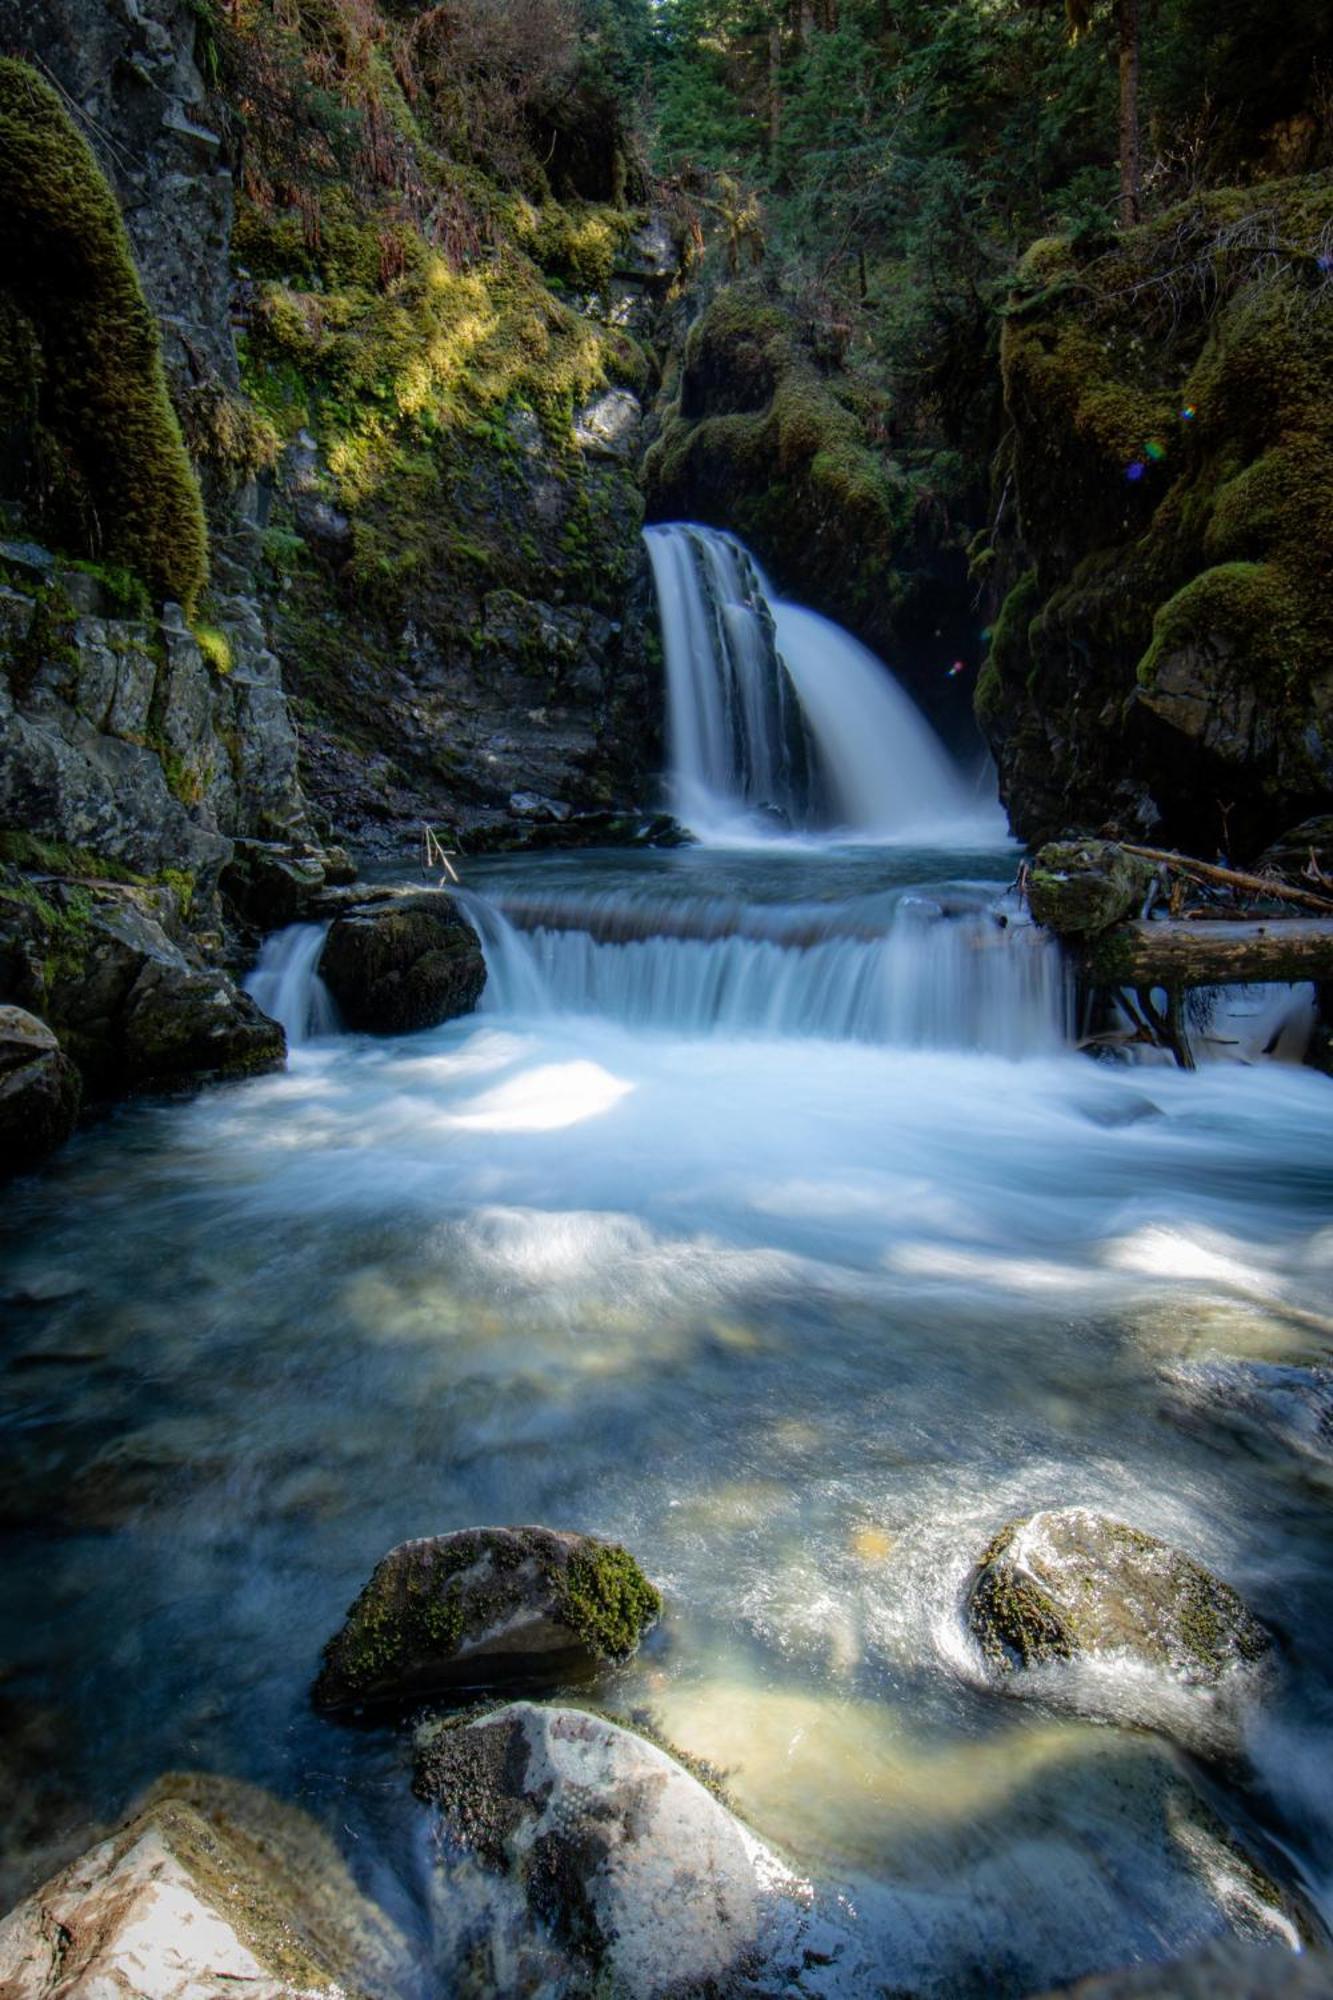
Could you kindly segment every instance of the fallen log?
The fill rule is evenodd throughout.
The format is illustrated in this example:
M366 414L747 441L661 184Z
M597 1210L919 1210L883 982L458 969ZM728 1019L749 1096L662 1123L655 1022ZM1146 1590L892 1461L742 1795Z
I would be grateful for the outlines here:
M1268 982L1333 981L1333 919L1294 918L1139 921L1121 925L1089 941L1083 958L1086 974L1095 985L1166 988Z
M1124 852L1163 865L1208 883L1232 888L1333 913L1333 900L1312 890L1303 890L1272 877L1260 876L1204 862L1174 852L1121 842Z

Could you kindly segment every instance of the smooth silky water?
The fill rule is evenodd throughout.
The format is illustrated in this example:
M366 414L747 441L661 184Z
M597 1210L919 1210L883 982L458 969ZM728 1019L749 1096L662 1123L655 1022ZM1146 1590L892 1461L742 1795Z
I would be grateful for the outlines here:
M809 1991L1021 1994L1111 1963L1181 1951L1224 1921L1263 1924L1226 1834L1333 1917L1332 1473L1323 1436L1236 1419L1209 1395L1226 1371L1319 1367L1331 1348L1330 1082L1293 1065L1126 1068L1083 1055L1060 966L1003 900L1016 849L880 845L857 837L653 853L511 857L466 868L493 975L476 1016L396 1041L323 1034L310 932L274 941L259 975L296 1033L288 1072L177 1101L127 1106L6 1198L4 1225L7 1585L0 1686L14 1748L6 1887L17 1894L167 1768L208 1768L258 1781L316 1814L416 1945L422 1995L454 1990L425 1810L410 1797L410 1732L321 1721L307 1703L320 1648L380 1555L400 1539L483 1522L541 1522L621 1538L665 1589L667 1615L633 1663L575 1691L719 1766L738 1809L813 1882L845 1940ZM989 1688L960 1616L969 1568L1001 1522L1041 1505L1102 1507L1177 1543L1227 1576L1282 1639L1281 1667L1237 1760L1216 1755L1205 1720L1181 1752L1179 1700L1159 1689L1161 1733L1079 1718L1062 1698L1019 1702ZM1218 1816L1202 1834L1186 1785Z

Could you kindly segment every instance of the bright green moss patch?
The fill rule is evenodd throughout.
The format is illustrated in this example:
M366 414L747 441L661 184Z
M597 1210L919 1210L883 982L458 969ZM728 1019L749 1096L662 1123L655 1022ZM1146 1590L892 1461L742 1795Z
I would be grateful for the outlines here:
M59 539L139 574L154 593L191 605L206 579L207 542L202 503L168 396L157 328L143 295L116 202L92 154L52 88L26 64L0 59L0 247L6 296L31 330L24 352L35 374L27 410L31 453L59 473L53 490L33 495L40 518Z
M560 1615L590 1651L602 1658L623 1659L634 1651L647 1627L660 1615L662 1598L627 1550L617 1545L605 1545L576 1553L555 1580Z

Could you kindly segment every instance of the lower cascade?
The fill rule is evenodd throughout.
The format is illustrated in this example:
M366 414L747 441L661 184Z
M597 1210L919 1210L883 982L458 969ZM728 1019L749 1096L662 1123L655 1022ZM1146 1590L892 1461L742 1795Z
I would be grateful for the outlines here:
M948 918L927 899L904 896L878 930L841 925L823 912L793 905L743 917L702 899L650 901L621 892L544 910L520 900L515 923L505 900L468 899L486 953L488 977L482 1008L489 1013L584 1014L688 1035L809 1037L923 1048L968 1048L1015 1056L1059 1049L1072 1032L1072 991L1057 945L1030 925L1001 926L986 910Z

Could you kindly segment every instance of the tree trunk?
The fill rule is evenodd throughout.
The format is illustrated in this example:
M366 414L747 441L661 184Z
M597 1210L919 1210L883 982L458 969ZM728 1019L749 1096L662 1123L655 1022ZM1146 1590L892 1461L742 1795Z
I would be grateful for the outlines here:
M1120 221L1122 226L1131 227L1141 219L1140 189L1139 88L1140 54L1140 0L1115 0L1119 50L1120 113L1119 117Z
M769 132L768 137L770 161L775 161L780 138L782 109L780 75L782 49L780 16L775 11L769 26L768 61Z

